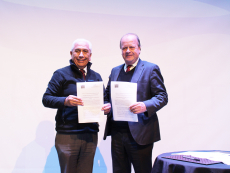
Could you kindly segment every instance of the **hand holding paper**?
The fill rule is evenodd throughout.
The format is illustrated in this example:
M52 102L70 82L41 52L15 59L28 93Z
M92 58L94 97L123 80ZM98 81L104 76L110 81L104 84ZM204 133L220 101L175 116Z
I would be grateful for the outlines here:
M103 110L105 115L109 113L111 109L111 104L109 103L105 104L104 104L102 108L102 112Z
M129 107L131 112L134 112L132 113L137 114L142 113L146 111L146 107L144 103L142 102L137 102L133 104Z
M82 99L80 97L72 95L69 95L65 100L64 105L67 106L75 106L82 105L83 106L84 105Z

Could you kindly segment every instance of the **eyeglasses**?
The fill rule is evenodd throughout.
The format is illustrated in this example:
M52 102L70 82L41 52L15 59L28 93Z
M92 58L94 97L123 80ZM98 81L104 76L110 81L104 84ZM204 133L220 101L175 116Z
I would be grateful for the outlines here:
M124 47L123 46L122 51L125 52L129 49L131 51L133 51L137 48L135 47L132 46L128 47Z

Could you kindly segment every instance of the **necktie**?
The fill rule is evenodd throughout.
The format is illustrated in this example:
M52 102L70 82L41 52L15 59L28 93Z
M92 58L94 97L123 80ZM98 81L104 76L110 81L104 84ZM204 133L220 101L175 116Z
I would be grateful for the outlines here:
M132 65L128 65L126 71L127 72L129 72L131 67L132 67Z
M85 70L81 69L80 70L83 76L83 77L85 81L86 76L85 75Z

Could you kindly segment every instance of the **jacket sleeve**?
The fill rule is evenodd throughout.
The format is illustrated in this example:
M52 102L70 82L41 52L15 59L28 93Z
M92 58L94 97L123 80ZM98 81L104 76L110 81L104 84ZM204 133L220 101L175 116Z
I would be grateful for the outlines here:
M159 67L156 65L155 64L151 70L150 75L150 87L152 98L148 100L144 101L145 106L146 104L147 112L147 116L149 117L153 115L154 114L168 103L168 94L167 94L163 79L163 78L160 71ZM145 114L146 116L146 113Z
M48 84L48 86L45 93L44 93L42 101L44 106L46 107L53 108L63 108L64 106L64 102L66 97L63 97L62 94L63 85L64 81L64 77L63 76L60 72L56 71L55 71L51 79Z
M111 95L110 90L111 78L111 74L109 77L109 80L106 88L104 94L104 102L106 103L110 103L111 102L110 93Z

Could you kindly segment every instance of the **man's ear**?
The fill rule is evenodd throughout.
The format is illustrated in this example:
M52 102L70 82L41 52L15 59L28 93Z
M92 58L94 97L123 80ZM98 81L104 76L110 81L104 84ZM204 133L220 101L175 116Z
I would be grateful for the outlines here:
M92 53L90 53L89 61L91 61L91 59Z
M72 56L72 51L70 51L70 55Z

